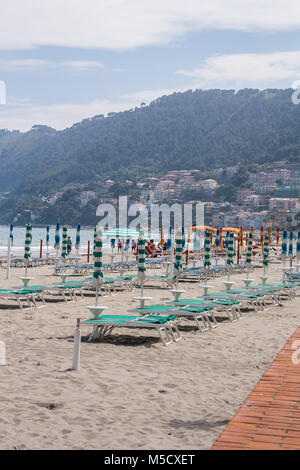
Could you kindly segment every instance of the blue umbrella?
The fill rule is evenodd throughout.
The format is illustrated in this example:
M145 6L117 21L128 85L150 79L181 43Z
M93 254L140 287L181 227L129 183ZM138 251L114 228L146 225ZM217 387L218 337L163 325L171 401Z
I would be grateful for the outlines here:
M12 223L10 226L10 236L11 246L13 246L13 242L14 238L13 233L13 229L14 227Z
M288 254L291 259L293 256L293 232L290 232L289 239L289 241Z
M81 230L81 226L79 223L77 227L76 237L75 248L77 249L77 253L78 253L80 246L81 238L80 234Z

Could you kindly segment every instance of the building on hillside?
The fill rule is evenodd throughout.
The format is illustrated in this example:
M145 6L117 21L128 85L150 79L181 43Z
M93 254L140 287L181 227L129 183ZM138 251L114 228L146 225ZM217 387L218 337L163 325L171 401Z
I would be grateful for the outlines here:
M81 208L85 207L88 201L92 199L95 199L96 195L97 194L93 191L83 191L80 195L80 206Z

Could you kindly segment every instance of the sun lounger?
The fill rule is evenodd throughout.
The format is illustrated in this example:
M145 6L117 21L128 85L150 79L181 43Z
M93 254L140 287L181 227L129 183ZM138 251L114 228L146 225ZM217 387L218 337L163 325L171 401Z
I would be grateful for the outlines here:
M39 308L45 304L43 293L43 288L38 288L30 287L32 288L8 289L0 289L0 297L9 300L16 300L21 310L29 310L33 308ZM22 302L26 302L27 306L25 309ZM41 300L42 305L37 304Z
M214 310L214 312L224 312L224 309L230 322L234 322L238 321L243 316L240 309L240 301L235 300L223 299L210 300L206 299L192 299L188 298L186 299L181 299L167 302L175 306L184 306L188 308L195 307L205 308L206 307L212 307Z
M140 329L149 329L154 330L158 333L162 343L166 346L172 343L173 341L177 342L182 339L176 323L176 318L173 314L167 317L154 316L122 315L101 315L101 316L81 322L82 325L88 325L93 327L93 331L89 336L88 341L99 338L103 338L111 333L113 329L117 328Z
M158 315L172 314L179 318L193 319L196 323L196 324L201 333L202 332L207 330L218 326L213 311L213 306L190 306L192 305L185 306L155 305L151 305L146 307L133 309L137 312L143 315L151 314Z

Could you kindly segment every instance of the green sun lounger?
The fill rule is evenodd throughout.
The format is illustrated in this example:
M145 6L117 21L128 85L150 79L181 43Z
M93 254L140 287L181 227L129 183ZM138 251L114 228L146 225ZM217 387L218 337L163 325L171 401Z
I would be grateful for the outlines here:
M158 334L163 344L166 346L174 341L177 342L182 339L176 323L176 319L175 315L169 315L166 317L151 315L142 316L136 315L100 315L99 317L83 321L81 325L89 325L93 327L93 331L89 336L88 341L99 338L103 338L111 333L113 329L118 328L138 329L138 328L155 330Z
M220 299L211 300L207 299L189 299L185 299L173 300L169 302L173 305L185 306L189 308L193 306L197 306L201 308L208 308L209 306L219 313L225 310L229 320L232 322L234 322L243 317L239 307L240 303L238 300Z
M152 314L160 315L164 315L170 313L176 315L176 318L184 318L188 319L192 318L195 322L200 332L208 331L206 330L217 327L218 325L213 312L213 306L186 306L156 305L152 305L141 308L137 308L133 310L143 315Z
M40 287L28 287L26 288L0 289L0 297L10 300L16 300L21 310L30 310L34 307L35 308L39 308L45 305L45 300L43 294L44 290ZM24 300L27 306L25 308L23 305ZM42 304L38 304L38 300L42 302Z

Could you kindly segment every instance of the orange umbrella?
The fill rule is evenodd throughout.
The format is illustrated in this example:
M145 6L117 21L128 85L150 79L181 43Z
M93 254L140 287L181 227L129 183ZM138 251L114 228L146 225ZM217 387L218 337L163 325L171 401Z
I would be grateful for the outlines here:
M236 233L240 233L240 229L231 227L226 227L222 229L225 231L227 231Z
M280 236L279 227L277 227L276 240L278 246L279 244L279 240Z
M264 228L265 227L261 226L261 233L260 240L262 246L264 242Z
M243 246L244 246L243 235L243 227L241 227L240 230L240 245Z
M203 230L203 231L207 230L207 229L212 231L216 231L218 229L208 226L198 225L200 226L194 226L192 227L192 231L199 230Z

